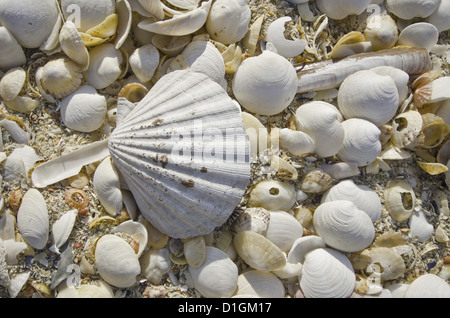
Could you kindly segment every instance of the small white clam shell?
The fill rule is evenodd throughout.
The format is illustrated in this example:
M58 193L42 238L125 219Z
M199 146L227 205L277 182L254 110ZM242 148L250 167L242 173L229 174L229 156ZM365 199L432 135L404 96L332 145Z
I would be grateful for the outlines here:
M17 41L22 47L29 48L38 48L49 38L58 19L59 13L56 1L50 0L45 0L38 2L31 0L17 1L11 0L1 1L0 8L0 24L9 30L14 36Z
M107 17L115 12L115 0L100 0L93 2L86 0L61 0L61 8L66 20L70 20L70 18L75 18L71 15L77 12L79 20L75 21L80 25L77 25L79 31L84 32L102 23Z
M300 286L303 293L307 298L347 298L352 294L356 281L356 277L349 259L341 252L328 248L317 248L306 254L303 266L302 274L299 279Z
M306 40L302 39L289 40L284 37L285 23L292 21L292 18L288 16L277 19L271 23L267 29L266 36L266 41L272 44L275 48L278 54L284 57L289 58L299 55L303 52L307 44Z
M324 240L319 236L313 235L308 235L297 239L293 244L287 256L287 261L292 264L301 263L303 264L307 253L317 248L325 248L326 244Z
M25 82L26 78L26 71L21 67L17 67L9 70L4 74L0 81L0 97L4 100L11 100L17 97L21 92Z
M377 221L381 216L381 210L382 208L381 201L376 191L372 189L365 185L358 185L351 179L346 179L348 180L343 180L338 183L330 188L322 197L321 202L327 202L335 200L347 200L352 202L361 210L367 213L370 217L373 222Z
M276 245L283 251L287 253L291 248L295 240L303 236L303 228L302 226L295 217L288 213L283 211L273 211L268 213L270 213L270 217L267 230L265 235L270 241Z
M358 15L365 11L371 2L371 0L341 0L335 1L337 0L316 0L316 3L320 11L328 16L329 18L339 20L343 19L350 15Z
M270 212L263 208L257 207L255 208L248 208L243 211L233 222L231 226L231 230L235 233L238 233L244 231L251 231L255 232L259 234L265 235L267 230L270 217Z
M355 163L359 166L365 166L376 160L380 153L382 148L380 140L381 131L371 122L367 120L358 118L351 118L342 122L342 127L344 128L345 134L342 147L337 154L340 159L346 162L351 162Z
M106 98L102 95L98 94L95 88L89 85L83 85L76 91L60 101L62 122L68 127L75 130L83 132L91 132L101 127L104 122L106 117L107 107Z
M112 229L110 233L125 233L131 236L139 246L138 245L138 250L136 253L138 258L141 256L144 250L147 246L148 238L148 233L146 227L142 223L129 220L124 222L119 224L119 225Z
M420 242L424 242L428 241L433 234L434 233L434 229L433 225L428 222L425 214L421 209L420 211L414 212L409 219L408 222L410 230L411 230L409 234L411 237L416 239Z
M251 191L248 203L249 207L261 207L266 209L275 211L280 210L286 211L290 209L295 203L296 194L294 185L290 183L276 180L267 180L259 182Z
M386 6L387 10L402 19L407 20L417 17L425 18L431 15L438 7L441 1L439 0L386 0Z
M261 54L257 56L245 59L241 64L234 75L232 83L233 93L240 104L248 111L263 115L272 115L277 114L284 110L293 100L295 96L297 88L297 75L293 66L290 62L280 55L266 50Z
M296 120L297 129L306 133L315 141L315 153L321 157L327 157L335 155L342 146L345 132L342 126L343 117L335 106L326 102L318 101L314 101L301 105L296 111Z
M58 220L53 223L52 228L52 236L53 244L50 248L50 250L58 254L59 254L59 248L64 245L72 231L78 214L78 210L74 209L67 212L62 215Z
M445 280L434 274L428 274L428 273L419 277L412 282L409 286L405 293L405 298L450 298L450 286Z
M35 149L25 144L24 146L14 149L11 153L6 159L3 165L2 175L5 181L9 182L16 181L28 176L28 172L33 168L35 164L40 158Z
M245 295L247 298L249 295L261 298L283 298L286 293L285 288L282 282L278 277L273 274L269 272L262 271L256 270L250 270L239 275L238 278L237 290L234 296Z
M59 34L59 40L61 47L62 51L72 60L77 63L81 67L83 71L86 71L89 65L90 59L89 52L84 43L74 23L70 21L66 21L62 27Z
M344 252L355 252L363 249L370 245L374 239L375 231L371 218L363 211L357 208L353 202L346 200L334 200L336 201L325 202L319 205L314 213L313 223L316 233L323 238L327 245Z
M375 51L379 50L392 48L396 43L398 39L398 30L396 22L392 18L391 16L385 13L381 13L379 14L373 14L368 17L366 21L367 25L364 31L364 36L366 40L370 41L372 45L372 49Z
M95 251L95 263L99 274L106 282L116 287L125 288L133 286L136 282L137 275L140 274L141 270L137 255L131 246L124 240L116 235L106 234L97 241Z
M378 126L385 124L393 118L397 111L399 104L399 94L394 81L390 76L384 75L380 75L370 70L363 70L355 73L347 77L342 83L339 89L338 98L338 102L339 110L346 119L356 117L368 120Z
M435 26L439 32L445 31L449 29L450 29L450 1L446 0L441 0L439 5L437 9L427 18L427 21Z
M233 243L237 253L246 263L254 269L265 271L272 271L279 270L286 265L286 256L278 247L265 237L255 232L249 231L244 231L234 235Z
M115 216L115 214L120 212L123 207L123 200L122 193L120 187L120 183L119 174L116 168L113 164L109 156L100 163L100 164L95 171L93 178L93 188L100 202L105 209L110 215Z
M25 241L32 247L36 249L42 249L46 246L49 234L49 215L45 200L42 194L37 189L29 189L22 198L22 202L17 213L17 223L19 231Z
M206 256L206 244L204 236L197 236L192 238L186 239L183 242L183 253L186 260L188 264L194 268L198 268L204 263Z
M17 42L13 35L4 27L0 25L0 53L2 57L0 60L0 69L8 69L22 65L26 63L26 58L23 50L21 46Z
M248 4L248 0L217 0L212 4L206 23L206 29L212 39L227 45L237 42L243 39L249 28L249 24L251 19L251 12Z
M194 282L195 289L204 297L209 298L228 297L232 296L236 289L238 280L238 268L228 256L228 255L219 249L214 247L206 247L206 255L205 262L198 268L193 268L192 266L188 266L188 270Z
M142 273L145 277L147 279L154 284L160 284L163 278L163 276L169 272L172 265L170 258L170 251L166 248L156 250L154 249L149 250L142 255L141 262Z
M394 180L390 182L385 189L384 196L384 204L387 210L390 214L396 221L401 222L407 220L412 215L415 205L415 201L416 197L413 189L410 183L405 180L401 179L399 180Z
M439 33L437 29L433 24L425 22L419 22L410 25L405 28L401 32L398 39L398 45L402 45L427 48L425 49L430 50L437 42L439 37Z
M121 65L123 61L123 57L121 51L116 49L114 45L110 43L106 43L97 46L90 50L90 59L89 66L85 73L85 78L89 84L98 89L102 89L110 85L119 78L122 72Z
M145 83L151 80L159 64L160 56L158 49L152 44L147 44L143 46L136 49L130 56L129 60L130 66L134 73L141 83Z
M293 130L288 128L279 129L279 143L280 147L288 151L292 154L296 156L301 156L307 154L313 153L315 148L315 142L307 133L300 131ZM270 131L272 135L275 129L275 128Z

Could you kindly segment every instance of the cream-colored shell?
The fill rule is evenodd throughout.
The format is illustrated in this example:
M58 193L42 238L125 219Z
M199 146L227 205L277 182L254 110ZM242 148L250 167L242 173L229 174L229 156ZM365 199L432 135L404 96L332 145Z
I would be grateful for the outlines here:
M314 228L318 236L322 237L327 245L344 252L354 252L362 250L371 244L375 235L375 230L371 218L363 211L357 208L353 202L346 200L334 200L336 201L324 202L318 206L314 213L313 220Z
M114 298L114 292L112 288L106 283L102 280L92 280L87 283L83 284L79 287L73 286L70 287L66 286L58 286L58 289L56 297L57 298Z
M6 0L1 2L0 7L0 24L9 30L20 45L25 48L38 48L49 38L58 19L59 13L58 7L56 2L52 0L45 0L37 2L32 0L14 1L16 0Z
M306 298L347 298L352 294L356 281L356 277L349 259L342 253L330 248L317 248L305 255L305 260L303 264L302 274L299 278L300 287Z
M29 189L23 196L21 204L17 213L17 223L19 231L24 240L32 247L36 249L42 249L46 246L49 234L49 216L47 206L43 196L37 189Z
M363 70L355 73L347 77L342 83L339 89L338 96L338 107L343 116L347 119L356 117L368 120L378 126L384 125L392 119L396 113L400 102L399 97L398 90L393 79L389 76L385 75L380 75L370 70Z
M276 180L265 180L257 183L255 187L251 190L249 199L248 204L249 207L261 207L270 210L275 211L279 210L288 211L295 203L296 194L294 185L290 183Z
M251 19L251 12L248 4L248 0L217 0L212 4L206 23L206 29L212 39L227 45L237 42L243 39L249 28L249 24Z
M66 21L62 27L59 34L59 40L62 51L72 60L78 64L81 67L82 71L86 71L89 65L90 60L90 56L89 52L84 43L74 23L70 21Z
M26 58L23 49L17 42L13 35L4 27L0 25L0 55L3 57L0 60L0 69L7 70L11 68L20 66L26 63Z
M110 233L112 234L117 233L123 233L131 237L132 237L135 249L137 246L137 251L135 250L138 258L140 257L147 246L148 238L148 234L147 229L144 224L136 221L130 220L121 223L112 229Z
M119 174L116 168L112 162L111 157L107 156L100 164L95 171L93 178L93 188L96 195L98 199L104 208L111 216L115 216L116 214L120 212L123 207L123 200L122 193L120 187L120 183Z
M266 50L260 55L248 58L243 61L237 70L232 81L232 89L235 96L241 106L251 112L263 115L274 115L279 113L288 107L295 97L297 88L297 74L292 64L286 59L276 53Z
M186 260L188 264L194 268L200 267L204 262L206 258L206 244L204 236L196 236L196 237L185 239L183 242L183 253Z
M373 51L392 48L396 43L399 37L397 25L393 18L389 15L385 13L381 13L377 14L376 13L369 16L366 21L367 25L364 31L364 35L365 39L371 43Z
M4 74L0 80L0 97L4 100L11 100L15 98L19 95L22 90L26 80L27 75L25 70L21 67L17 67L9 70Z
M89 85L83 85L76 91L60 101L61 113L61 117L63 122L68 128L83 132L91 132L101 127L104 122L106 117L107 107L106 98L98 93L95 88Z
M413 281L409 286L405 293L405 298L450 298L450 286L445 280L438 276L434 274L427 274L422 275Z
M414 191L410 183L405 180L402 179L398 180L394 180L390 182L385 189L384 194L384 205L387 210L390 214L396 221L401 222L407 220L412 214L415 206L415 202L416 198Z
M147 251L142 255L141 261L141 269L142 275L152 283L155 284L160 284L165 274L166 274L170 271L172 264L170 257L170 251L166 248L162 248L160 249L151 249Z
M369 264L365 270L369 273L379 277L383 281L391 280L399 278L405 273L406 267L403 258L392 249L387 247L377 247L370 249L368 254L370 258Z
M151 80L159 64L160 59L160 55L158 49L152 44L147 44L140 47L133 51L129 58L129 63L132 70L141 83L146 83Z
M156 34L152 38L152 44L159 50L170 57L174 57L181 53L186 46L190 43L192 39L192 35L176 36L171 36Z
M275 48L277 53L284 57L289 58L299 55L303 52L307 44L306 39L300 39L290 40L286 39L284 35L285 29L285 23L292 21L292 17L286 16L277 19L271 23L267 29L266 34L266 41L271 44Z
M97 241L95 251L95 264L99 274L106 282L116 287L123 288L127 288L133 286L136 282L137 275L140 274L141 270L137 255L131 246L124 240L116 235L106 234Z
M259 156L261 154L268 148L270 144L270 140L268 131L266 127L262 124L258 118L247 112L242 112L241 115L243 119L244 128L248 136L250 145L250 155L252 160L256 160Z
M260 234L250 231L242 231L234 236L233 243L237 253L242 260L254 269L265 271L274 271L283 268L286 264L286 256L277 246L268 239Z
M341 122L345 132L345 136L343 142L342 147L337 154L340 159L346 162L351 162L355 163L359 166L365 166L376 160L382 150L382 146L380 140L381 131L371 122L367 120L359 118L351 118Z
M356 184L352 179L345 179L334 185L322 196L321 203L337 200L347 200L352 202L361 210L367 213L373 222L376 222L381 216L381 211L382 207L381 200L375 190L372 189L365 185Z
M371 0L316 0L317 6L322 13L326 14L329 18L337 20L341 20L345 18L350 15L358 15L365 11L371 2Z
M327 157L336 155L340 148L341 148L345 133L342 124L343 118L338 109L334 105L321 101L314 101L303 104L296 111L296 121L297 129L306 133L315 141L315 153L321 157Z
M2 174L3 180L8 182L22 180L23 178L27 178L30 171L35 165L36 162L41 159L34 148L27 145L23 145L22 147L18 147L13 150L9 155L3 164Z
M438 7L441 1L439 0L386 0L386 6L387 10L395 15L400 18L405 20L409 20L416 17L425 18L431 15Z
M292 264L301 263L303 264L305 260L305 256L311 251L318 248L326 248L326 243L320 236L314 235L310 235L306 236L303 236L297 239L293 244L287 256L287 261Z
M238 278L237 290L234 296L238 296L243 295L246 297L252 296L260 298L283 298L286 293L285 288L282 282L278 277L273 274L269 272L256 270L250 270L239 275Z
M433 24L425 22L419 22L410 25L403 29L400 34L398 40L398 45L412 46L417 47L421 47L425 48L429 50L437 43L439 36L439 32Z
M259 234L265 235L267 230L270 218L270 212L263 208L259 207L248 207L235 219L231 225L231 229L234 234L244 231L251 231L255 232Z
M268 213L270 213L270 217L267 230L265 235L270 241L276 245L283 251L287 253L291 248L295 240L303 236L303 228L299 221L295 217L288 213L283 211L273 211Z
M80 25L77 25L79 31L84 32L99 25L110 15L115 13L115 0L98 0L94 2L87 0L61 0L61 8L63 13L66 20L70 18L75 18L71 15L77 12L79 20L75 21Z
M435 26L439 32L445 31L449 29L450 29L450 1L446 0L441 0L439 5L437 9L427 18L427 21Z
M315 143L313 139L306 133L301 131L297 131L289 128L283 128L279 130L279 144L281 148L287 150L292 154L296 156L300 156L313 153L315 149ZM272 135L276 128L272 128L271 133Z
M306 172L303 177L301 183L300 189L306 193L321 193L327 190L331 187L333 182L333 178L321 169L319 168L315 168Z
M238 268L228 256L226 253L214 247L206 247L206 256L205 261L199 268L193 268L192 266L188 266L188 270L190 275L193 280L195 289L204 297L209 298L215 298L230 297L236 290L238 279Z
M411 145L420 133L423 125L423 120L421 115L418 111L414 110L408 110L408 111L401 113L394 118L392 122L392 130L391 143L395 146L399 148L403 148Z

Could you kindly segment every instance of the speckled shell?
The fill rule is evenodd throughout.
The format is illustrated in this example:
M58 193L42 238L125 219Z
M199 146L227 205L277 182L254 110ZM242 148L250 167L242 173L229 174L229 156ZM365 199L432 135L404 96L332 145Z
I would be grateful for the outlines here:
M187 70L173 71L161 78L145 97L127 116L111 135L108 140L112 159L124 181L132 193L141 212L158 230L175 238L184 238L207 234L224 223L240 201L249 181L250 175L249 146L238 107L220 86L203 74ZM226 160L222 155L226 148L229 140L233 140L233 159ZM192 143L191 134L195 136L195 155L191 154ZM221 155L214 157L212 150L219 152L219 146ZM227 138L221 139L226 132Z
M359 251L367 247L374 240L375 230L372 221L368 215L363 211L357 208L353 202L346 200L336 200L323 203L318 206L314 213L313 220L314 228L317 234L324 239L325 243L329 246L344 252L354 252Z
M316 0L316 3L320 11L325 14L332 19L340 20L345 18L350 15L358 15L362 13L368 7L372 0Z
M355 286L356 278L351 264L348 258L341 252L328 248L317 248L308 253L305 258L301 275L299 279L300 286L303 293L307 298L346 298L351 295Z
M31 246L36 249L43 249L46 245L49 233L49 216L45 200L42 194L37 189L29 189L22 198L22 202L17 213L17 223L19 231L25 241Z

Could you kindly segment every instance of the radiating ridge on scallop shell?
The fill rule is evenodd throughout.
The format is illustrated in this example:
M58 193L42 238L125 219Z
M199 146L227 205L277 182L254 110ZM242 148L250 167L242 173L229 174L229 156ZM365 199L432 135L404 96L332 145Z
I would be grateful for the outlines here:
M219 84L215 83L203 74L186 70L170 72L160 79L141 102L137 105L109 137L109 147L112 159L133 195L143 215L162 232L174 238L184 238L207 234L224 223L240 201L249 181L250 175L249 146L239 109Z

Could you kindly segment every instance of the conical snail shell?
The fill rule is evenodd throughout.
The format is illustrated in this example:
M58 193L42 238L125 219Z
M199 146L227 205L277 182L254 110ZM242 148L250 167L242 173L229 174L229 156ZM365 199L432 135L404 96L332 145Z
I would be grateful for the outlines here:
M111 156L120 173L133 195L143 215L162 232L174 238L183 238L208 234L215 228L223 224L240 201L249 181L250 172L249 153L249 145L238 107L220 86L203 74L187 70L170 72L160 79L141 102L133 109L108 139ZM231 148L234 153L227 153ZM194 140L190 137L194 133Z

